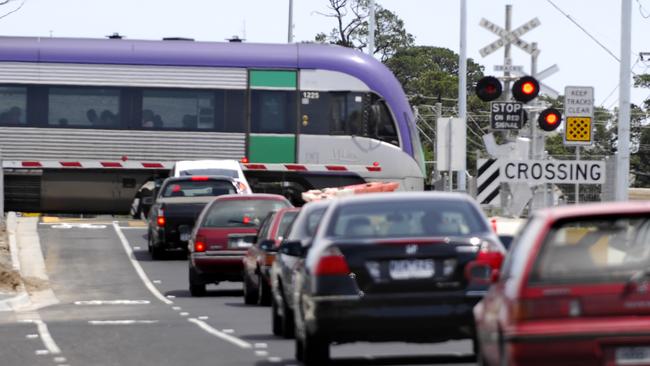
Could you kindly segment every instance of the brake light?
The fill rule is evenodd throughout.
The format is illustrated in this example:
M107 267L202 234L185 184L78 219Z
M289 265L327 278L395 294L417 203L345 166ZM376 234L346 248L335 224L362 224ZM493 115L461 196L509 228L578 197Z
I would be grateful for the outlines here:
M348 275L350 271L349 267L345 258L337 247L330 247L325 250L321 255L317 264L315 268L314 275Z
M500 244L489 241L483 241L480 248L475 261L479 263L487 264L493 269L500 269L504 258L504 250Z
M160 211L159 209L158 215L156 221L158 227L164 227L166 223L166 220L164 215L164 211L161 209Z
M545 297L547 298L525 299L520 299L513 304L512 315L514 321L519 321L539 319L577 317L581 315L581 308L578 300L569 298Z
M205 252L206 248L205 238L203 236L197 235L194 242L194 251L197 252Z
M191 181L207 181L209 178L206 176L192 176L191 179Z

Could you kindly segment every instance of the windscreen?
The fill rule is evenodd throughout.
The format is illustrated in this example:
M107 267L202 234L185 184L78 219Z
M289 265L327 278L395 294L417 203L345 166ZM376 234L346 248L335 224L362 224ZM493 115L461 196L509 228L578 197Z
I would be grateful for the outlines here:
M216 196L228 194L233 194L237 193L236 189L230 181L220 180L205 180L201 181L177 181L166 185L162 193L162 197L191 197L212 196Z
M391 201L364 203L358 203L342 206L334 216L328 229L328 236L344 238L374 238L452 236L462 236L477 235L489 231L479 212L470 204L464 201L440 200L426 200L401 202Z
M562 222L551 229L545 239L530 276L530 281L536 283L552 283L595 282L626 279L639 270L650 268L650 218L645 217L613 216L605 218L581 218Z
M289 204L283 201L271 200L261 200L248 199L244 200L229 200L217 202L211 206L202 226L205 227L258 227L263 219L267 216L269 212L281 209L287 207Z
M310 212L305 211L301 217L294 221L289 229L288 236L288 240L300 240L307 239L313 237L324 213L325 213L326 207L322 207L314 209Z
M186 170L180 171L180 176L224 176L234 178L239 178L238 170L228 169L222 169L210 168L208 169L196 169Z

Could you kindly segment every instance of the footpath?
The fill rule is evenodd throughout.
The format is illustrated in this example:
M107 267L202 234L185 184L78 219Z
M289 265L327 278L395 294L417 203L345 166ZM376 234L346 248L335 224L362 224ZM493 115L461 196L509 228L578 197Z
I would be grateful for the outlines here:
M0 311L12 311L28 305L30 301L26 285L29 286L29 281L25 281L21 276L21 266L18 255L18 249L16 235L18 223L15 213L10 212L7 216L4 224L0 224Z

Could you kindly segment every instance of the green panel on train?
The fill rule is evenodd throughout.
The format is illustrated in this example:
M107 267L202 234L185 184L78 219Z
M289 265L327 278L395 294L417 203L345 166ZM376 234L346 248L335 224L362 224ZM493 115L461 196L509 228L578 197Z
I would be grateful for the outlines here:
M255 135L251 134L249 138L249 152L248 156L251 163L295 163L295 153L296 141L295 136L285 135L286 136L268 135Z
M296 71L280 70L250 70L249 82L250 88L267 88L291 90L295 90L297 87L297 75Z

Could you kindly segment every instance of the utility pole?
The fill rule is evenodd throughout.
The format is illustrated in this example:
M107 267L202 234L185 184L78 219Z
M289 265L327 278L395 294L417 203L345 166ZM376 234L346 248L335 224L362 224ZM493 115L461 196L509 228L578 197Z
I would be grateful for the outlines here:
M289 0L289 6L288 25L288 43L293 43L293 0Z
M467 107L466 103L467 99L467 57L466 53L467 45L466 39L467 17L466 0L460 0L460 39L459 62L459 91L458 102L459 118L466 121L467 117L467 112L466 114ZM466 172L463 170L458 171L458 191L466 191ZM466 153L462 155L466 156Z
M508 101L510 97L510 72L506 69L504 72L504 88L503 93L504 97L504 101ZM510 42L507 42L504 47L504 65L512 65L511 56L511 47ZM506 7L506 11L505 28L508 33L511 31L511 25L512 5L508 4Z
M369 0L369 16L368 39L368 53L370 56L374 56L375 46L375 31L376 25L375 8L375 4L374 0Z
M621 35L620 74L619 103L618 130L616 165L615 196L616 201L624 201L628 200L628 190L630 158L630 153L629 149L630 141L630 105L631 75L631 0L621 0Z

